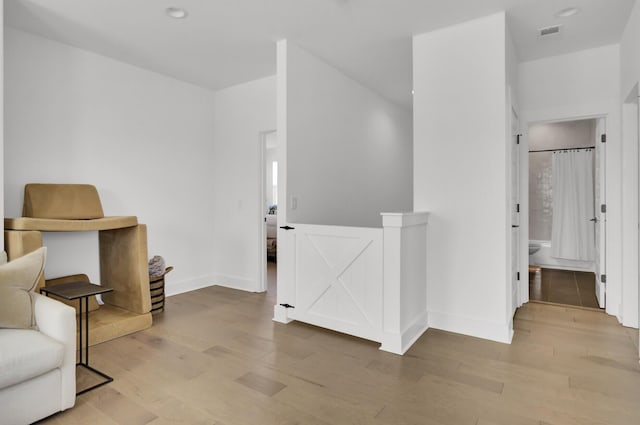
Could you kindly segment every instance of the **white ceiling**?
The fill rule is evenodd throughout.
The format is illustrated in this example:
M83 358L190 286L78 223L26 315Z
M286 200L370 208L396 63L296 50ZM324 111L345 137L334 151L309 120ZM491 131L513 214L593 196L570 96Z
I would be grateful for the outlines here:
M411 106L411 36L507 9L508 19L520 60L525 61L618 42L635 0L5 0L5 24L20 29L215 90L270 75L275 74L275 41L287 38L398 104ZM563 23L563 34L550 40L538 40L536 28ZM188 9L189 17L183 20L169 19L163 11L171 5ZM582 12L573 18L556 18L554 13L569 6L579 6Z

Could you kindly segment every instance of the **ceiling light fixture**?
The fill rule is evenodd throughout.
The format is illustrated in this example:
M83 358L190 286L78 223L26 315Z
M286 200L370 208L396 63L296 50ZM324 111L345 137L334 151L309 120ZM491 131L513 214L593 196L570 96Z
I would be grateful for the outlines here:
M168 7L165 11L166 14L170 17L176 19L182 19L186 18L188 14L186 10L182 8L174 7Z
M562 18L566 18L571 17L577 15L580 11L580 9L576 7L571 7L563 9L556 13L556 16Z

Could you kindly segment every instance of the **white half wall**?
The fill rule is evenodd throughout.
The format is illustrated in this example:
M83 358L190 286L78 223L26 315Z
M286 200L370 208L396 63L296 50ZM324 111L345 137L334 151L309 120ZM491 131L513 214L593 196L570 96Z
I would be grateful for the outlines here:
M606 164L606 187L607 221L606 254L607 296L606 311L621 320L622 284L622 201L621 196L622 178L620 76L620 45L610 45L569 54L521 63L519 67L519 82L518 93L521 109L522 132L526 135L530 124L547 121L556 121L605 116L607 128ZM527 159L528 141L525 136L522 149L523 158L522 163L521 186L523 194L528 193L528 163ZM526 225L522 228L523 244L528 244L529 201L527 197L523 197L521 223Z
M373 227L382 227L380 213L386 211L412 211L412 134L410 112L386 100L325 62L287 41L279 42L278 49L285 50L286 84L287 220L292 223Z
M261 174L261 133L276 130L276 77L269 77L215 92L213 107L213 154L209 166L212 179L206 183L209 189L205 192L213 204L207 219L213 227L208 250L211 254L206 261L214 269L215 284L251 291L260 291L262 283L260 267L261 245L265 244L261 228L264 215L261 186L263 180Z
M427 241L427 299L429 326L441 329L509 343L513 333L509 309L511 292L510 271L511 256L506 242L511 233L509 206L508 156L506 32L505 13L500 13L480 19L413 37L414 116L414 209L430 212Z
M213 234L214 212L222 202L213 197L213 92L89 52L6 27L5 34L5 110L6 114L4 186L6 216L21 216L24 184L32 182L54 183L87 183L95 185L99 191L106 215L137 215L140 222L148 225L148 254L162 255L175 269L167 278L168 293L212 283ZM43 240L48 247L47 278L85 272L92 280L99 281L97 232L68 234L46 233Z

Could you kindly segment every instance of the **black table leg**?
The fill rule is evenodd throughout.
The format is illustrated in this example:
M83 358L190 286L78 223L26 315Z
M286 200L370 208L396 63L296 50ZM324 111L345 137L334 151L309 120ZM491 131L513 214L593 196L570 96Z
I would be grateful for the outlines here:
M89 320L88 301L88 297L82 297L80 300L80 312L79 316L80 320L79 326L80 330L80 362L76 365L91 371L96 374L100 375L104 380L104 381L84 389L76 393L76 395L80 395L84 393L104 385L113 381L113 378L98 370L90 366L89 365ZM84 331L85 335L84 340L84 358L83 360L82 333L82 319L83 309L84 311ZM84 310L82 305L84 299Z
M82 298L80 298L79 301L78 330L79 328L79 362L77 363L82 364L83 362L83 338L82 331L83 309Z

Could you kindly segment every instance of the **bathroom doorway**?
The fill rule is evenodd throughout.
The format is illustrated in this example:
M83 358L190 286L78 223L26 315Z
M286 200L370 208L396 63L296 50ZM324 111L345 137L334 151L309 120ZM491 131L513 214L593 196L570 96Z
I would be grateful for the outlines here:
M528 129L529 197L529 300L601 309L606 304L605 239L606 222L605 163L606 130L604 117L566 121L546 122L531 124Z

